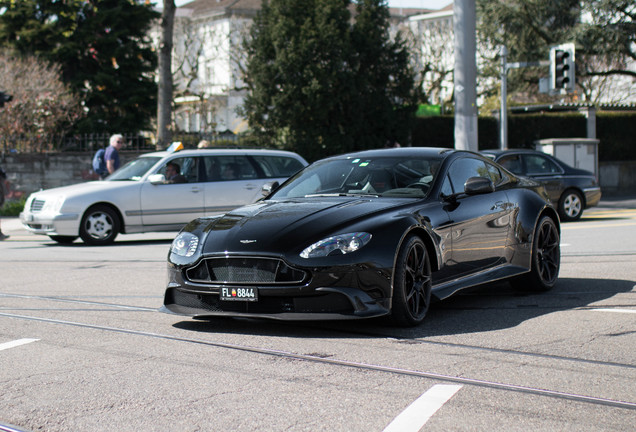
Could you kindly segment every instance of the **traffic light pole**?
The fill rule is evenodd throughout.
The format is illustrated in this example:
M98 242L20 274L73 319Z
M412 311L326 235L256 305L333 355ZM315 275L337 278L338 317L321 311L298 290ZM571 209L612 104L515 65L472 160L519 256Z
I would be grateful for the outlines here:
M507 48L504 44L501 49L501 91L500 124L500 149L505 151L508 147L508 126L507 103L507 74L510 69L516 69L528 67L550 66L550 61L526 62L519 62L507 63L507 57L508 53Z

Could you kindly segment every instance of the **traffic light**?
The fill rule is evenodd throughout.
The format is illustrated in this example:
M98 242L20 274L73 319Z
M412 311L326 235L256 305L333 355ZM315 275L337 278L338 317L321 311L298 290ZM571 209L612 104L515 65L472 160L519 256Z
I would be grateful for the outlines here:
M12 95L6 94L5 92L1 91L0 92L0 107L3 107L6 102L10 102L12 99Z
M550 87L553 92L560 92L563 90L570 92L574 91L575 87L575 49L574 44L570 43L557 46L551 48L550 53Z

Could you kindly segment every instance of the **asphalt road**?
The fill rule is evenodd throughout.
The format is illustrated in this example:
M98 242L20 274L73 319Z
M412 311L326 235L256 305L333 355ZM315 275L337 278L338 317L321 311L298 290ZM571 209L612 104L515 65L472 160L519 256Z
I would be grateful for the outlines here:
M0 423L25 431L282 431L418 431L531 431L633 431L636 419L636 201L615 200L587 212L580 222L563 224L561 279L552 291L540 294L515 292L505 283L488 285L434 305L423 326L399 329L382 320L329 323L297 323L230 319L201 322L159 313L166 276L165 261L172 234L121 236L113 247L63 246L21 230L16 219L2 219L2 230L12 236L0 246Z

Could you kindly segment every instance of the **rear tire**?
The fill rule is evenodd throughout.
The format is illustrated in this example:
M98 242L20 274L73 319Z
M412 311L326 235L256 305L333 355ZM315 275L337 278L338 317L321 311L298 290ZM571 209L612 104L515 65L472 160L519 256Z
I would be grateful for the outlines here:
M80 236L86 244L98 246L112 244L119 233L121 223L119 217L113 209L104 205L95 205L87 210L82 219L80 227Z
M560 267L560 236L555 222L549 216L544 216L538 223L534 233L532 248L531 267L530 272L523 275L514 280L513 284L519 288L536 291L546 291L551 289L555 284L557 280Z
M559 215L562 221L575 221L581 218L584 207L584 202L581 193L572 189L564 192L559 201L558 206Z
M405 240L398 253L394 278L394 285L392 303L392 320L402 326L415 326L420 324L424 319L429 308L431 298L432 278L430 261L425 244L419 237L413 235Z

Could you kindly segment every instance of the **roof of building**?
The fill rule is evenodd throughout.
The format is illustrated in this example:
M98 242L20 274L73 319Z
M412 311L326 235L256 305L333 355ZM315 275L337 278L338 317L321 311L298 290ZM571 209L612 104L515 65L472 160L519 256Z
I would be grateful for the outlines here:
M246 12L256 12L261 9L262 0L194 0L190 2L182 5L176 9L183 11L188 10L187 15L194 16L198 16L202 14L207 15L213 13L225 13L234 11L237 12L241 11ZM391 17L406 17L414 15L435 12L434 10L419 8L407 8L399 7L397 8L389 8ZM452 3L441 10L446 10L449 6L452 10ZM355 8L355 5L351 4L352 8Z
M233 11L256 12L261 8L262 0L194 0L178 7L178 10L189 10L191 16L198 16L202 14L219 13L225 13Z
M568 111L576 111L588 108L594 108L603 111L636 111L636 104L624 103L626 104L601 104L579 103L555 103L553 104L548 104L532 105L511 107L510 112L517 114L530 113L545 112Z

